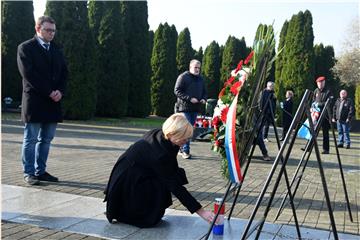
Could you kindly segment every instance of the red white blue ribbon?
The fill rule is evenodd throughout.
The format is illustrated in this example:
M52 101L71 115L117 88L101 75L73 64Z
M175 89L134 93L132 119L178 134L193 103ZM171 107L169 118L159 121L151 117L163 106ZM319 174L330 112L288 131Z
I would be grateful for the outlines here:
M237 148L236 145L236 133L235 129L236 121L236 113L238 98L238 94L237 94L234 99L229 108L229 110L227 114L225 134L225 145L226 155L228 162L228 167L229 171L230 179L233 183L239 183L243 181L243 176L241 171Z

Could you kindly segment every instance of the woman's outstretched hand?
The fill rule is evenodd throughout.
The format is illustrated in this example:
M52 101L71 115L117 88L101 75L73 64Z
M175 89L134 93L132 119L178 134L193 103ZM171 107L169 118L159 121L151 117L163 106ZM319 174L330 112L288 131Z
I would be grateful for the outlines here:
M205 210L202 208L195 212L202 218L209 223L211 223L215 217L215 214L211 211ZM219 219L219 217L217 220L218 223Z

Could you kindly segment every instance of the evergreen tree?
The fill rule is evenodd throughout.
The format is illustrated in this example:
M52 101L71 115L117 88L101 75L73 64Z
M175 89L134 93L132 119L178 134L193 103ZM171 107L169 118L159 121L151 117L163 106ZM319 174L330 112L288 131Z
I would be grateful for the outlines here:
M166 117L173 113L173 107L175 102L174 87L176 80L177 75L176 60L176 41L175 34L176 30L173 26L171 27L166 23L164 24L160 24L158 28L155 33L154 40L154 44L153 48L151 61L152 75L151 79L152 83L151 88L151 98L152 110L153 114Z
M319 76L324 76L326 79L326 85L334 95L335 96L340 90L340 83L338 79L334 76L332 69L335 65L334 50L332 46L328 46L324 47L322 43L314 46L315 78Z
M150 88L151 84L150 79L150 48L149 35L148 31L149 27L147 20L148 16L148 9L146 1L120 1L121 8L121 12L123 19L125 34L124 34L128 52L129 76L131 76L131 81L129 81L128 102L128 108L127 113L129 116L144 117L149 115L151 106L150 101Z
M102 17L104 13L104 1L102 1L90 0L88 6L89 25L92 30L95 37L96 38L98 37L99 33L100 24Z
M190 33L188 28L185 28L182 32L181 31L177 40L177 54L176 58L178 73L180 74L189 69L189 64L194 55L191 43Z
M224 49L222 54L221 69L221 78L220 83L223 84L227 81L230 76L231 70L236 68L237 65L241 59L245 59L246 57L246 52L247 54L245 39L243 38L240 40L233 36L229 36L225 44Z
M283 25L280 34L279 38L278 51L278 55L275 62L275 83L276 81L275 88L275 94L279 100L284 98L285 94L285 90L283 86L283 82L281 78L281 74L283 66L284 65L286 61L285 57L286 55L283 50L284 50L286 36L289 23L286 19Z
M219 83L220 85L220 57L219 59L220 53L220 48L217 42L213 41L212 41L208 47L205 50L202 67L202 74L204 78L208 96L208 98L218 99L217 98L220 88Z
M151 56L154 43L154 33L151 29L148 33L149 37L149 52L150 62L151 60ZM151 67L150 68L151 70Z
M298 14L292 16L287 31L283 56L285 62L283 62L281 73L281 82L284 89L288 89L292 88L294 92L294 106L297 106L303 96L305 89L315 89L314 78L314 65L313 40L314 38L312 26L312 17L310 12L307 9L304 14L301 10Z
M17 66L17 46L21 43L29 39L34 36L35 32L34 28L33 1L19 2L21 1L1 1L1 49L1 54L2 62L1 60L2 73L1 71L2 88L1 93L3 98L6 97L10 97L16 102L20 103L22 92L22 81Z
M120 7L120 3L116 1L106 1L104 6L105 12L100 25L98 39L100 46L100 53L99 58L101 65L103 75L98 81L98 89L99 95L98 99L97 112L99 116L121 117L127 115L128 103L129 75L128 58L127 47L125 43L124 28L121 20Z
M87 3L83 1L66 1L62 2L50 1L47 5L46 11L47 15L51 16L55 19L58 32L55 37L55 42L59 43L63 46L63 50L68 63L69 75L66 94L64 98L64 114L67 119L89 119L94 115L96 106L96 81L92 65L94 56L94 38L89 28Z
M195 49L194 55L194 59L196 59L201 62L202 62L203 58L203 50L201 46L197 52Z

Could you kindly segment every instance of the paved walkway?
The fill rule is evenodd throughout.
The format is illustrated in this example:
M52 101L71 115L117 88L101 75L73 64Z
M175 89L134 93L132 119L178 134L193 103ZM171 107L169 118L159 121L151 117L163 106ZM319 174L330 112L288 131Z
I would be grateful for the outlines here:
M56 138L53 142L48 164L48 171L61 179L60 183L43 183L39 186L29 188L23 181L20 158L20 151L22 139L22 124L15 120L2 121L2 185L8 188L15 186L20 189L43 192L50 195L64 193L81 198L85 197L101 203L104 188L111 170L118 157L130 144L139 139L146 129L86 125L65 123L59 125ZM350 221L346 205L334 148L331 149L331 155L322 155L337 228L338 232L347 233L346 238L351 237L359 238L359 219L360 141L360 135L353 135L352 150L340 149L354 222ZM185 168L190 183L187 187L206 209L212 209L214 198L223 196L225 189L226 181L221 178L219 171L220 167L217 155L211 152L209 143L195 141L192 145L192 153L195 157L191 160L184 160L179 158L179 164ZM307 228L329 231L331 228L316 161L312 154L299 188L294 200L299 222L306 232L316 231ZM64 228L52 228L31 222L13 220L22 217L4 218L4 211L9 210L3 208L2 235L4 239L94 239L94 234L73 231L69 231ZM254 158L251 164L241 192L233 213L234 225L239 224L250 216L272 163L259 160L260 152L256 149ZM170 211L169 220L176 221L171 212L180 214L179 221L193 230L190 224L195 218L195 223L201 225L202 220L192 216L190 222L183 220L189 218L180 202L174 198L174 203ZM296 144L286 169L291 177L294 172L302 153L299 149L305 142L299 139ZM165 228L170 235L162 235L163 228L149 230L154 238L162 239L182 239L183 229L180 236L175 234L179 229L173 228L174 232L168 232L172 227L165 224ZM283 180L274 200L272 209L266 221L271 224L281 201L285 188ZM277 227L283 224L294 225L291 209L288 205L275 223ZM275 156L278 151L274 142L267 143L271 157ZM257 219L261 219L261 215L272 187L271 185L257 215ZM43 207L38 216L47 216L45 212L53 212L53 208ZM231 231L240 237L240 232L243 227L239 226ZM318 239L326 239L333 236L327 232L327 235L316 235ZM6 206L3 201L13 202L2 192L3 206ZM290 234L286 233L286 238L296 238L294 232ZM69 218L74 215L64 216L62 210L58 215ZM228 210L231 205L231 198L226 204ZM124 227L116 225L121 233ZM104 207L100 207L99 211L103 211ZM278 234L276 238L280 238L282 234ZM226 229L232 229L229 225ZM44 206L41 199L40 204Z

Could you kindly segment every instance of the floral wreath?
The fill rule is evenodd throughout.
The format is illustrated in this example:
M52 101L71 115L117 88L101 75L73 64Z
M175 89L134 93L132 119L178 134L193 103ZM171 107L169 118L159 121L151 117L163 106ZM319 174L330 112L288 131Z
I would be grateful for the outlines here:
M212 141L212 150L220 154L221 158L221 173L224 177L229 179L229 161L226 155L225 146L225 140L226 124L230 106L236 97L237 99L235 127L236 143L236 147L239 153L243 152L247 154L245 147L246 143L251 136L251 130L254 127L253 120L257 110L257 101L253 101L258 95L260 90L264 88L266 82L266 78L270 73L272 64L277 56L272 54L275 47L275 40L272 28L265 25L261 25L258 37L254 42L253 49L245 60L241 60L235 69L231 71L231 76L225 83L218 96L218 100L214 112L212 122L214 130ZM240 165L244 165L243 161Z

